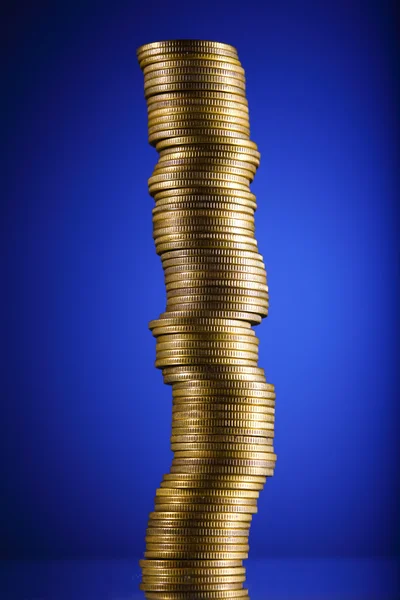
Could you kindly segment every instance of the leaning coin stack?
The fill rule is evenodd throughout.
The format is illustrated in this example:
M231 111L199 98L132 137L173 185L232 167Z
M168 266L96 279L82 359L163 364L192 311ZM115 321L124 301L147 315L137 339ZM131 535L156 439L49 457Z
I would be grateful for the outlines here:
M264 370L258 366L258 340L252 327L267 316L269 299L265 267L254 236L254 214L257 201L249 188L259 164L260 156L256 144L250 140L248 105L245 92L245 75L235 48L223 43L194 40L179 40L147 44L137 49L138 61L143 72L148 114L149 141L159 153L159 160L149 181L149 191L155 202L153 213L153 238L164 269L167 298L166 311L149 325L156 340L156 366L162 370L165 383L172 385L173 407L171 447L174 454L171 468L156 492L154 511L149 516L141 588L148 598L156 600L248 598L243 562L249 554L248 536L252 517L257 511L257 499L268 477L273 475L276 458L273 447L275 398L274 386L266 381Z

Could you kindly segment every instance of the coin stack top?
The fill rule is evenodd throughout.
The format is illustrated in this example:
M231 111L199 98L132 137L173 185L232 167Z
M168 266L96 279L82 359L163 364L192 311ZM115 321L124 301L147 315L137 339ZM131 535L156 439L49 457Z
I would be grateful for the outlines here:
M147 105L149 143L157 149L159 159L148 182L150 195L154 198L153 219L153 238L164 269L167 303L165 311L149 325L156 340L156 367L162 370L165 383L173 387L171 448L174 454L170 472L165 475L156 494L147 529L145 558L140 562L143 576L141 586L149 599L248 598L242 561L249 555L248 537L252 517L257 511L257 499L268 477L273 475L276 459L274 448L275 391L258 364L259 342L252 327L268 315L269 295L264 260L258 250L255 231L256 198L249 188L261 160L257 145L251 140L245 73L235 48L225 43L199 40L174 40L147 44L138 48L137 57L144 76L144 88Z

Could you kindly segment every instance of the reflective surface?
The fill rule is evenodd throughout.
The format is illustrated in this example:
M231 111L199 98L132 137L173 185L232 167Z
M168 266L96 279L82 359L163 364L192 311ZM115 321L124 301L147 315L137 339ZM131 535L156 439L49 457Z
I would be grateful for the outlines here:
M398 600L400 593L399 562L394 559L358 559L274 560L250 560L246 562L248 572L247 585L250 591L251 600L284 600L288 599L305 600ZM0 600L143 600L145 595L137 590L141 575L137 560L82 560L58 561L3 561L0 566Z

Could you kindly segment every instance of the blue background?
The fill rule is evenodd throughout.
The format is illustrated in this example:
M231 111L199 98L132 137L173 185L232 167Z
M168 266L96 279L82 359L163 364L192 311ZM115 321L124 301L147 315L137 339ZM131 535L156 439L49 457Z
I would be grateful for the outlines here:
M229 3L225 2L65 2L10 3L2 20L7 54L7 77L5 142L5 202L2 207L2 240L5 246L5 351L0 435L2 500L0 541L2 557L139 557L143 552L146 525L156 488L170 464L171 391L154 367L155 345L147 324L165 310L165 296L161 264L153 245L151 215L153 203L146 186L158 155L148 144L143 78L134 53L139 45L156 40L187 37L219 40L235 45L246 72L252 138L259 146L263 158L252 188L257 196L256 233L267 267L271 298L270 315L259 327L260 363L277 390L276 448L278 459L275 477L267 482L251 532L251 557L384 556L398 554L400 485L399 476L398 311L399 257L398 184L398 92L395 74L395 28L393 7L388 1L360 2L340 0Z

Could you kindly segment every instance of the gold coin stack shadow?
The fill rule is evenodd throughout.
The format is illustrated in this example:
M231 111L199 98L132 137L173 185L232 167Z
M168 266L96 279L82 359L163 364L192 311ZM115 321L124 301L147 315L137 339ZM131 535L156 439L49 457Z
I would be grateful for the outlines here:
M268 477L273 475L276 458L273 447L275 400L274 385L267 383L264 370L258 366L258 340L252 327L268 314L269 298L265 267L254 236L254 215L257 201L249 186L259 165L260 155L255 143L250 140L248 104L245 92L245 75L235 48L227 44L196 40L175 40L148 44L138 48L137 55L143 74L148 113L149 142L159 152L159 160L149 181L149 192L156 202L153 211L153 238L163 265L167 295L167 310L149 325L156 340L156 367L162 369L164 382L172 386L173 412L171 447L174 454L171 468L156 492L154 511L150 514L146 536L145 558L140 563L142 570L141 588L150 600L248 598L243 562L249 555L248 537L252 517L257 511L257 499Z

